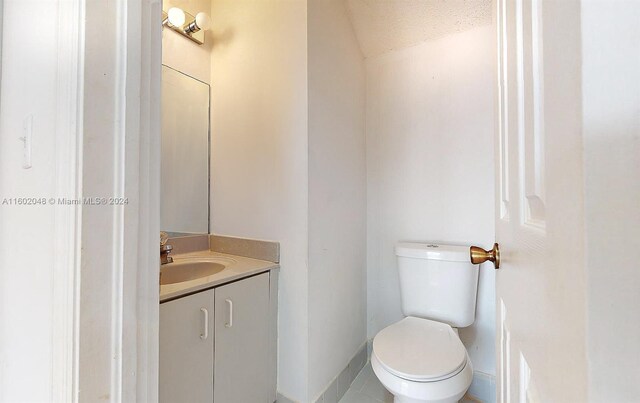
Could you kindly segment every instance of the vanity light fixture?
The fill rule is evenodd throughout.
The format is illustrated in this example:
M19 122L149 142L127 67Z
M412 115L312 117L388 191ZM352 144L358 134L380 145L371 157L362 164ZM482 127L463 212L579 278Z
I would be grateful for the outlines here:
M199 44L203 44L205 39L204 32L210 28L211 24L211 19L205 12L199 12L195 17L188 13L177 7L172 7L166 12L163 11L163 25L193 41ZM190 22L185 24L185 20Z

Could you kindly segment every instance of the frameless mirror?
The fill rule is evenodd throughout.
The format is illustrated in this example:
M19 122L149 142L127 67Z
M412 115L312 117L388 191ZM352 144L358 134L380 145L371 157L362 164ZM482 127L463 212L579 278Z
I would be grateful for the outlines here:
M162 69L162 100L161 177L161 229L169 233L209 233L209 181L210 151L209 124L210 90L209 85L171 68L163 64Z

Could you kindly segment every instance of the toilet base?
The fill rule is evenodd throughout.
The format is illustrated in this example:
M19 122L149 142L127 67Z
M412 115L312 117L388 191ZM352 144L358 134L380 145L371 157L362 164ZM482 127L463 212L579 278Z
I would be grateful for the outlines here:
M374 351L371 355L371 362L372 368L376 376L384 387L394 396L394 403L456 403L464 396L471 384L473 376L473 370L471 362L468 356L465 367L458 373L449 378L443 380L430 382L421 382L411 381L397 377L383 368L376 356Z
M432 400L422 400L414 399L406 397L398 396L394 396L394 403L456 403L465 395L463 394L458 398L454 398L434 401Z

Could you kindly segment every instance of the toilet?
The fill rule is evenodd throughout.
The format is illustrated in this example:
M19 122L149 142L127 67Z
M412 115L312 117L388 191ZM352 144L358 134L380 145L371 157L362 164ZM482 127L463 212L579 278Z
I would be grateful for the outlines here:
M457 402L463 397L472 382L473 368L467 352L458 335L457 328L470 326L474 322L479 269L471 264L469 247L429 243L398 243L395 249L398 262L402 308L405 318L383 329L374 337L371 358L373 371L384 387L394 396L394 403L416 403L421 402L442 403Z

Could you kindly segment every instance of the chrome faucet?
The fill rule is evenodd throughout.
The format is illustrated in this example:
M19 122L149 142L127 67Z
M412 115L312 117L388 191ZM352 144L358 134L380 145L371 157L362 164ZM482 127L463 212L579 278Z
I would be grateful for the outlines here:
M160 232L160 255L161 265L167 264L173 262L173 258L169 255L173 248L171 245L167 244L169 237L166 232Z

